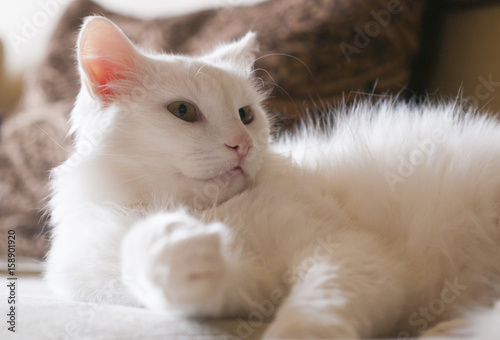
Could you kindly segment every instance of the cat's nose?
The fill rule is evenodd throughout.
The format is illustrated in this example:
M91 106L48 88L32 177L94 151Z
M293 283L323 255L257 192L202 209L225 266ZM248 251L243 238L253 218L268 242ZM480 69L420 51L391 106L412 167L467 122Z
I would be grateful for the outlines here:
M249 150L252 146L253 142L250 136L247 136L243 135L241 136L235 136L227 140L225 144L227 147L232 149L236 151L240 159L243 159L247 154Z

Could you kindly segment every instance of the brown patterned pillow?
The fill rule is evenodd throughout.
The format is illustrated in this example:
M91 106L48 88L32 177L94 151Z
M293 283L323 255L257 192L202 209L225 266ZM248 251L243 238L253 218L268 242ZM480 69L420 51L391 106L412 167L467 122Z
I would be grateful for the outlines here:
M201 53L217 43L242 36L249 30L257 31L262 48L256 62L256 75L275 88L267 105L282 117L281 124L293 123L300 112L331 103L345 95L349 99L351 91L374 92L398 92L409 82L413 58L419 50L420 22L425 1L395 0L272 0L252 6L208 10L188 15L166 19L140 20L113 13L88 0L77 0L68 9L62 18L50 43L45 61L25 83L25 95L17 113L0 128L0 232L4 238L8 229L17 229L24 240L18 250L19 254L42 257L46 249L46 239L41 237L42 225L40 221L42 200L48 194L46 186L48 170L64 160L71 148L71 141L63 138L66 132L65 121L79 86L74 57L74 49L77 32L83 17L93 14L105 15L116 23L134 42L147 49L181 53ZM6 242L0 240L0 253L6 253Z
M256 68L266 70L257 72L266 82L277 85L269 101L270 107L278 111L293 115L304 110L304 105L310 106L319 101L329 102L349 91L359 91L381 93L388 91L398 91L408 83L413 59L418 50L423 1L377 0L373 1L357 0L274 0L247 7L234 7L204 11L175 18L152 20L139 20L113 13L88 0L79 0L70 7L59 24L50 45L47 60L39 70L38 79L28 91L41 91L47 101L72 100L76 94L79 87L73 55L77 30L83 17L93 14L105 15L120 26L131 39L146 49L180 53L200 53L220 42L240 37L250 30L257 31L262 50L256 64Z

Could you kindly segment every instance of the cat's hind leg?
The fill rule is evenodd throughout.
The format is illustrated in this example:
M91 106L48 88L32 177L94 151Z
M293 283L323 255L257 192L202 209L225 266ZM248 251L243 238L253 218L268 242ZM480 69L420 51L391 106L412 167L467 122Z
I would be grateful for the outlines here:
M292 272L299 273L289 295L277 313L275 319L266 332L264 339L355 339L389 335L398 320L405 300L404 285L401 281L402 275L399 264L388 256L386 251L367 235L350 235L339 240L332 255L319 257L309 256L296 265L301 269Z
M122 262L123 280L125 284L138 300L148 308L157 309L172 308L191 316L231 316L244 313L251 310L253 302L266 293L272 284L262 263L247 258L243 261L236 250L231 248L231 235L223 223L206 224L180 210L175 212L159 213L151 216L137 223L127 235L122 243Z

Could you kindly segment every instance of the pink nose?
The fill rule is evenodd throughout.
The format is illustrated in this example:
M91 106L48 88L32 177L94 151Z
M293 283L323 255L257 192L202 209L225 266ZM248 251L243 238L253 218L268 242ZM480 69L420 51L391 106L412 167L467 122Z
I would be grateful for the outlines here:
M252 147L253 143L252 139L248 136L235 136L226 141L225 145L229 148L234 149L237 153L240 159L243 159L247 154L250 148Z

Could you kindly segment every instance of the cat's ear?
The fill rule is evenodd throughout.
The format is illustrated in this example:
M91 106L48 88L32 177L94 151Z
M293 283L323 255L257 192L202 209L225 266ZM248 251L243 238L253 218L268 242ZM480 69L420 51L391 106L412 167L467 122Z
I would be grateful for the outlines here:
M255 56L259 49L256 32L249 31L246 35L235 41L218 46L211 52L202 57L206 60L230 68L239 73L245 76L249 76L253 69L253 65L255 60Z
M114 81L126 79L133 76L137 72L144 60L143 56L138 52L134 46L119 28L109 20L103 17L94 16L86 18L80 33L77 46L78 61L83 82L92 96L100 99L105 102L110 102L116 93L116 88L112 86Z

